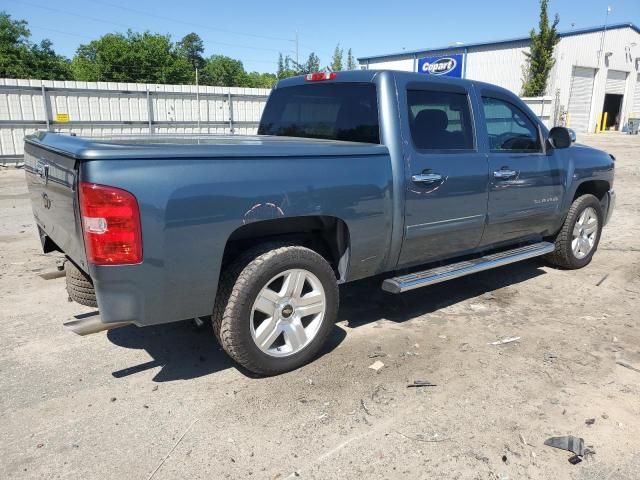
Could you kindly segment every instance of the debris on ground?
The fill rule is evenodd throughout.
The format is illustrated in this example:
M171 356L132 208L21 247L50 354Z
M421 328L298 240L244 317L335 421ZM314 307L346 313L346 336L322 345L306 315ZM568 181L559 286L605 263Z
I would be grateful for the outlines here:
M544 361L547 362L551 362L555 361L558 357L557 354L551 352L547 352L545 353L544 354Z
M585 422L586 425L590 426L594 424L595 424L596 419L594 418L588 418L590 419L586 419Z
M430 443L435 443L449 441L449 438L439 438L439 435L436 433L430 436L420 433L413 436L406 435L399 431L395 430L396 433L401 436L410 440L423 442Z
M370 411L367 406L363 399L361 399L360 403L362 408L365 412L367 415L371 415Z
M501 345L510 343L515 342L521 339L521 337L517 336L519 337L506 337L498 340L494 342L489 343L489 345Z
M608 278L609 274L609 273L606 273L596 284L596 286L599 286Z
M574 453L574 455L567 460L574 465L581 462L585 458L596 453L595 451L591 446L585 447L583 438L568 436L552 437L547 439L544 443L545 445L564 450Z
M376 351L372 353L367 357L372 358L385 357L388 355L384 352L380 351Z
M523 445L528 445L528 444L524 436L522 435L524 434L519 434L519 436L520 440Z
M407 388L430 387L438 386L437 385L430 382L431 381L423 380L415 380L414 382L406 386L408 387Z
M617 364L626 368L637 372L640 373L640 368L635 367L628 363L628 362L621 360L617 360L616 363Z
M373 370L377 372L384 367L384 363L380 361L375 361L375 362L368 367L368 368Z

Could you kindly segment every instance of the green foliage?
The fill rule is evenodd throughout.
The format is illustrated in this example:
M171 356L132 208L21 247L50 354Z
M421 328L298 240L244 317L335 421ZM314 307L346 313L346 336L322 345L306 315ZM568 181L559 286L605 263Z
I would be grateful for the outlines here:
M225 86L243 86L246 75L242 62L223 55L213 55L207 60L201 76L200 83L204 85Z
M320 60L318 56L313 52L311 52L306 62L301 64L291 60L291 62L296 73L296 75L302 75L321 71L320 64Z
M291 65L295 63L289 56L283 57L282 53L280 53L279 56L277 74L276 74L278 79L282 79L287 78L294 76L299 75L299 72Z
M272 88L275 84L278 79L275 74L269 73L250 72L246 74L244 82L241 86L255 88Z
M539 31L537 34L533 28L530 33L531 43L530 48L530 52L525 52L526 62L524 69L524 78L522 90L522 96L539 96L544 95L546 91L549 74L555 62L553 55L555 46L559 41L559 37L556 29L559 22L559 17L556 13L553 23L550 25L548 14L548 0L540 0L540 8Z
M77 80L90 81L104 81L158 83L190 83L192 79L192 68L187 58L171 41L169 35L153 34L149 32L137 33L130 30L126 34L116 33L107 34L99 39L79 47L72 62L72 68L74 76Z
M335 48L333 53L331 65L329 67L329 71L335 72L343 70L343 50L338 43Z
M69 61L63 57L55 54L50 41L46 39L37 44L30 42L30 32L27 26L27 22L23 20L12 20L11 16L5 12L0 12L0 78L32 78L56 80L70 79L70 70Z
M347 58L347 70L353 70L357 69L357 64L352 52L351 48L348 49Z
M203 69L205 62L203 55L204 51L204 42L197 34L192 32L183 37L176 45L179 53L187 58L193 69Z

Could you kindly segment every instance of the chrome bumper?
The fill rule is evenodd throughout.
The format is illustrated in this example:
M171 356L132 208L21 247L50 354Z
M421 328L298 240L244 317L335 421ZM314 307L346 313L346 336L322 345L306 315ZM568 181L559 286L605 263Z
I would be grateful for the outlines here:
M607 210L605 216L604 225L606 225L609 221L612 215L613 211L615 207L616 199L616 195L614 190L612 189L607 192L607 200L608 198L607 206Z

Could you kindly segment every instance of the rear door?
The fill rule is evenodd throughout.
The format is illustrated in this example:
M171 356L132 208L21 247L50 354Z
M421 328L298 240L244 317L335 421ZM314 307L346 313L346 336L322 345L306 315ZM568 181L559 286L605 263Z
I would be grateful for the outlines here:
M553 152L544 152L542 134L537 120L515 100L501 92L486 90L482 90L480 100L484 117L485 140L488 144L489 174L490 179L489 186L488 219L482 242L483 246L523 239L530 237L551 234L556 223L564 190L563 182L565 169L562 165L562 160Z
M478 151L475 132L471 93L464 85L434 80L423 82L410 82L399 89L399 100L405 155L406 188L405 193L405 233L399 265L417 264L465 253L477 247L482 236L487 210L487 195L488 169L486 156Z

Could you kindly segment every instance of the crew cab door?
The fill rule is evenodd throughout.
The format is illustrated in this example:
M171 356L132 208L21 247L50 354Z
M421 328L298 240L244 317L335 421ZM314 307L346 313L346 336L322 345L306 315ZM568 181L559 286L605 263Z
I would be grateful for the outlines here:
M486 156L477 150L471 94L465 86L432 79L424 82L409 82L398 87L405 160L405 231L399 262L401 266L423 263L468 252L478 246L483 232L487 207L488 167Z
M559 157L553 150L545 152L542 135L537 119L531 116L531 112L520 107L517 100L497 91L485 90L480 93L479 101L482 106L484 137L487 143L489 166L489 195L487 224L482 241L483 246L549 235L557 225L564 189L565 170Z

